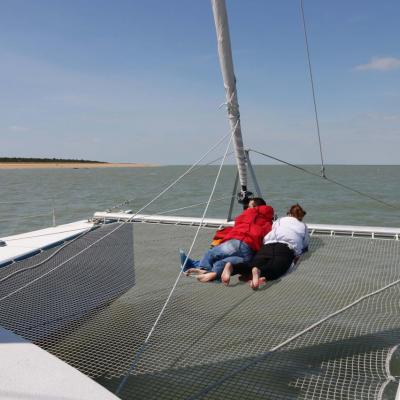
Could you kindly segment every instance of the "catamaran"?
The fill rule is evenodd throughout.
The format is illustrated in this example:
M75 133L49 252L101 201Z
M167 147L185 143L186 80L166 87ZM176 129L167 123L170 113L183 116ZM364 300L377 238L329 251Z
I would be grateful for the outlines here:
M0 242L0 394L2 399L201 399L400 399L395 360L400 356L400 240L400 228L310 224L311 238L310 252L302 258L298 267L278 282L268 282L260 291L250 291L245 285L235 284L228 288L218 284L201 284L184 276L177 268L177 248L206 249L215 229L232 225L230 218L207 218L206 213L218 180L218 174L201 218L144 214L146 207L169 190L202 161L203 157L138 211L97 212L87 220L2 238ZM212 0L221 68L224 82L230 131L224 139L233 143L238 167L236 185L240 184L238 199L242 203L251 195L249 188L261 194L248 152L243 144L225 0ZM221 161L220 171L229 148L229 144ZM321 178L329 179L323 169ZM248 172L254 188L249 186Z

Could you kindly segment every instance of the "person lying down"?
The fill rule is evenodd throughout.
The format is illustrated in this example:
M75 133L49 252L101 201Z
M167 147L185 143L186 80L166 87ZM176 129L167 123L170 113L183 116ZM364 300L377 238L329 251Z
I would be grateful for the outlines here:
M241 213L235 220L233 228L229 229L221 240L220 244L207 251L199 261L192 260L186 256L184 252L180 250L182 269L187 275L197 274L200 282L208 282L213 280L220 279L221 275L226 264L229 262L236 264L245 263L249 263L253 256L261 247L262 241L265 235L271 231L274 212L273 208L267 204L262 198L255 198L250 200L248 208Z
M309 233L307 225L302 221L307 212L298 204L291 206L286 216L275 221L271 231L264 237L263 244L261 248L250 262L243 262L239 263L231 262L226 263L221 277L221 281L228 286L232 275L239 274L245 280L248 278L251 289L258 289L259 286L266 281L275 280L287 273L293 262L296 262L301 255L308 250L309 240Z

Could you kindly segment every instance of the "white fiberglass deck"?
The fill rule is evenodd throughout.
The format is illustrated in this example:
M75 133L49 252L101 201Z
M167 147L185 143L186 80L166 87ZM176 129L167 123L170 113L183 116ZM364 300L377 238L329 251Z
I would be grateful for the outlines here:
M90 399L103 400L114 400L118 398L113 394L74 368L37 346L7 330L0 327L0 399L5 400L27 399L42 400L86 400Z
M218 227L233 226L234 222L225 219L209 218L188 217L140 214L134 215L129 213L119 212L114 213L104 212L97 212L93 215L95 219L106 221L121 221L142 222L166 224L189 225L198 226L201 222L202 226L220 228ZM383 237L394 238L399 241L400 235L400 228L367 226L342 225L322 224L312 224L307 224L312 234L314 233L334 235L339 234L343 234L353 236Z
M43 249L53 246L89 230L93 227L94 224L86 220L57 226L21 234L0 238L0 240L6 243L6 246L0 247L0 267L14 260L20 259L35 253Z

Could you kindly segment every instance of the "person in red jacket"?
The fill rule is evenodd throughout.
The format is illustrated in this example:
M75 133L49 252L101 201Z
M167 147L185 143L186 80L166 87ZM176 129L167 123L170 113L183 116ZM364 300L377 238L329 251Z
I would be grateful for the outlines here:
M181 251L181 262L184 266L183 270L187 275L192 274L199 274L198 280L202 282L206 282L219 279L221 275L226 263L230 262L233 264L249 262L253 256L261 247L263 237L271 231L274 212L273 208L260 198L255 198L250 200L248 208L241 213L235 220L233 228L226 233L219 245L212 248L205 253L200 261L195 261L187 258L185 254Z

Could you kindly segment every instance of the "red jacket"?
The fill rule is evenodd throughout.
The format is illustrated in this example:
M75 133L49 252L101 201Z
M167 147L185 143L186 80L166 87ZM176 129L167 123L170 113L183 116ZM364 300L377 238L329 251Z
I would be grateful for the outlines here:
M233 239L236 239L244 242L249 245L252 250L257 251L260 249L264 237L272 228L274 210L271 206L265 205L256 207L247 209L237 217L236 217L234 226L225 236L222 241L223 242Z

